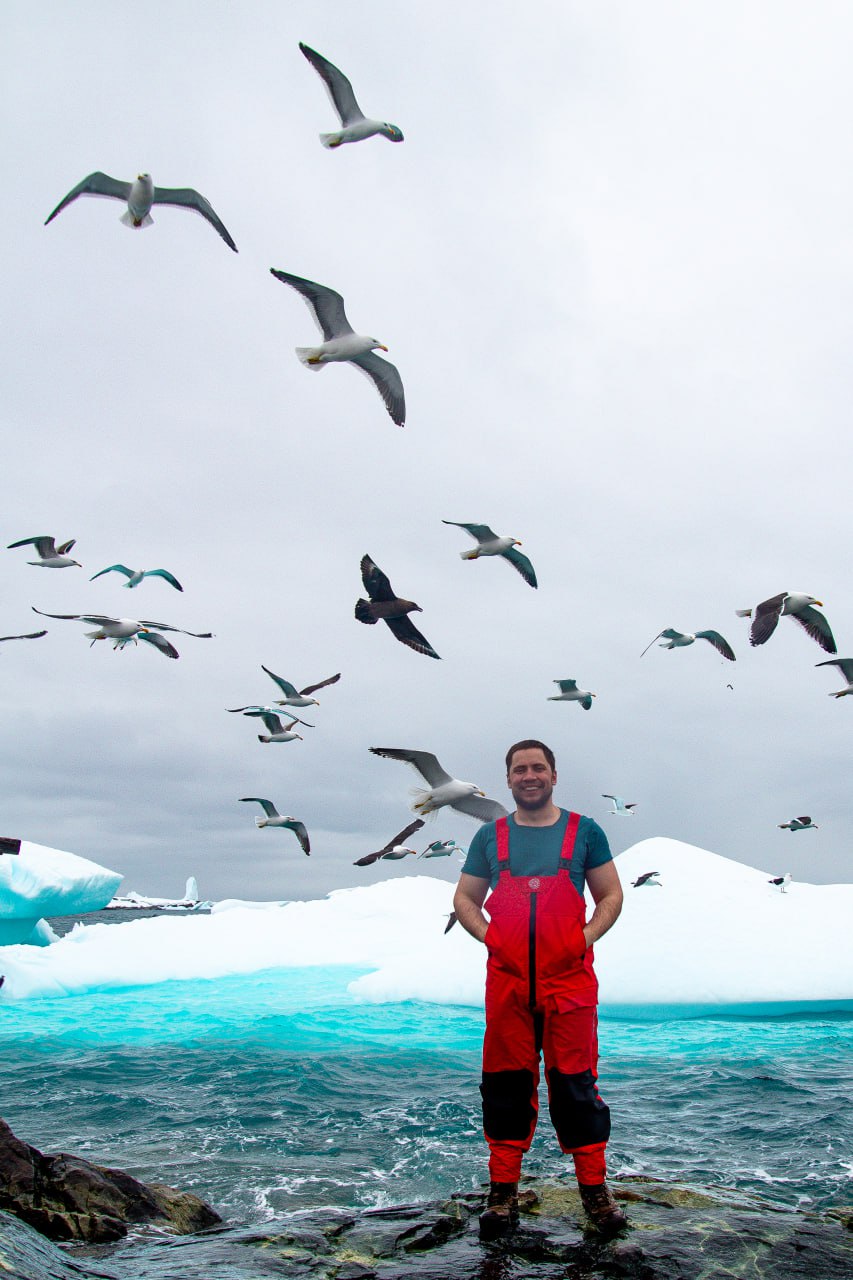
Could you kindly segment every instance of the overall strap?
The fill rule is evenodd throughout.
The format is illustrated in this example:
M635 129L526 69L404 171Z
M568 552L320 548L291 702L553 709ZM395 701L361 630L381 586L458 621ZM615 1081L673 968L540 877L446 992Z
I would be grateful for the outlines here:
M574 847L581 815L570 811L560 853L559 867L560 871L570 872Z
M509 871L509 834L508 821L506 817L500 817L495 824L496 841L499 872L502 874Z

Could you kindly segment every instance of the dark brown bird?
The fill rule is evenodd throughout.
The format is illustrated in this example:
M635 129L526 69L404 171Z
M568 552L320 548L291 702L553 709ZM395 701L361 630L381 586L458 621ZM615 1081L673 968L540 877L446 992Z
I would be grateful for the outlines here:
M368 554L361 560L361 576L370 600L358 599L355 608L355 618L361 622L371 626L380 620L384 621L398 640L418 652L436 659L441 658L425 638L415 627L407 615L414 611L421 612L421 608L413 601L399 598L394 591L387 576L372 560Z

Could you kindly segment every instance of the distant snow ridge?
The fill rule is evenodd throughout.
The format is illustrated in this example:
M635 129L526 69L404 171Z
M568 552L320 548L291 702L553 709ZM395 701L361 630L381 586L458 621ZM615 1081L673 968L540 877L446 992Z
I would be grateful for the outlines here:
M306 966L362 968L366 971L346 988L354 999L379 1003L417 1001L477 1007L483 1003L485 950L458 927L444 934L454 886L429 876L412 876L334 892L324 900L281 903L219 903L210 916L155 917L114 925L79 926L47 949L11 945L1 952L6 979L0 1000L78 994L89 991ZM793 882L784 896L767 881L771 874L674 840L659 838L639 842L616 859L625 890L625 908L618 924L595 948L603 1010L620 1016L657 1018L719 1012L853 1010L853 953L849 945L849 922L853 913L853 884L826 886ZM660 872L660 888L632 889L629 883L648 870Z

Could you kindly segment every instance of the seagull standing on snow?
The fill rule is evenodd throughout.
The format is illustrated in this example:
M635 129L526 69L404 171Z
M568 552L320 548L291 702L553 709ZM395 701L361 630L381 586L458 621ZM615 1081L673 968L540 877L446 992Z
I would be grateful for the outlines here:
M815 664L818 667L833 666L838 668L847 682L847 686L828 695L837 698L853 694L853 659L847 659L835 659Z
M571 679L554 680L558 685L561 691L558 695L550 695L547 700L556 700L575 701L579 703L583 709L590 710L592 703L592 699L596 694L585 690L579 689L575 680Z
M307 302L324 339L322 345L306 348L296 347L297 358L308 368L317 371L323 369L329 362L349 362L366 374L377 388L393 421L400 426L404 426L406 413L403 385L397 367L375 355L375 349L387 351L387 347L375 338L355 333L346 316L343 297L332 289L309 280L275 269L270 269L275 278L295 289Z
M608 798L612 800L614 807L610 810L611 814L622 816L635 816L633 811L636 807L636 802L626 802L622 798L606 793L602 793L603 798Z
M788 871L784 876L771 878L768 882L778 887L781 893L786 892L788 886L792 880L792 874Z
M154 222L149 212L154 204L159 204L188 208L204 217L233 251L238 252L235 243L208 201L197 191L191 188L173 189L155 187L149 173L139 174L133 183L117 180L97 170L85 178L67 194L45 221L46 226L68 205L81 196L86 195L113 198L126 202L128 208L119 220L126 226L137 229L149 226Z
M310 855L310 843L307 829L301 821L293 817L280 815L275 806L270 800L257 797L243 797L239 802L256 802L261 805L266 815L264 818L256 817L254 822L258 828L270 827L285 828L293 831L306 855Z
M436 659L441 658L427 640L415 627L407 615L413 611L422 612L421 607L412 601L397 597L387 576L372 560L369 555L364 555L360 564L362 580L370 600L361 598L357 601L354 613L357 620L367 625L373 625L379 620L384 621L396 638L402 643L418 652Z
M735 662L735 655L731 647L721 634L714 630L706 630L695 633L682 633L672 628L666 628L655 636L640 656L642 657L657 640L663 638L665 642L658 647L669 649L689 646L697 639L701 638L710 642L724 658Z
M811 637L826 651L832 654L836 653L836 646L828 620L812 606L823 607L822 602L807 594L782 592L776 596L762 602L753 609L737 610L736 615L740 617L753 617L750 632L750 645L755 646L764 644L774 632L781 616L790 616L802 626Z
M161 577L177 590L182 592L183 588L176 578L165 569L143 570L133 570L121 564L115 564L100 571L91 577L90 582L110 572L116 571L127 577L128 581L123 585L127 588L136 588L146 577L153 576Z
M453 778L442 768L434 754L416 750L383 748L370 748L371 753L389 759L402 761L410 765L429 785L429 790L419 788L414 791L416 798L412 806L414 812L425 815L447 806L475 818L482 823L491 822L508 815L506 809L499 803L485 797L485 793L474 784Z
M803 815L792 819L788 823L778 824L780 829L788 829L793 832L805 829L818 829L818 825L813 823L811 817Z
M387 122L366 118L357 103L350 81L340 70L324 57L300 41L299 48L305 57L317 71L324 83L333 106L341 122L341 129L333 133L320 133L320 140L325 147L335 149L341 145L363 140L379 134L394 142L403 142L403 134L397 126Z
M413 833L423 827L424 823L422 819L416 819L391 839L381 850L375 851L357 860L353 865L360 866L367 866L380 859L387 858L393 860L399 859L409 854L416 854L415 850L407 847L404 843Z
M68 540L57 547L53 537L43 535L17 541L7 545L7 549L12 549L33 544L39 557L37 561L26 562L39 567L56 568L62 568L74 566L82 567L81 563L67 555L76 543L76 539Z
M472 560L485 556L499 555L514 567L531 587L537 588L538 584L530 558L514 549L522 543L511 536L498 536L489 526L482 524L457 522L442 520L443 523L464 529L479 543L475 549L459 553L463 560Z
M340 673L297 691L296 687L261 664L261 669L277 684L285 697L277 700L277 705L288 706L305 707L311 705L319 705L319 701L309 696L311 693L337 682L340 678Z

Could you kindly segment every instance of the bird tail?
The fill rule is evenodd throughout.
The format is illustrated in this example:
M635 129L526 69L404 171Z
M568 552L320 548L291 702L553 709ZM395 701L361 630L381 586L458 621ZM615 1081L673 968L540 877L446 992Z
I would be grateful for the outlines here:
M324 364L320 358L322 351L320 347L306 348L298 347L294 349L300 361L306 367L314 371L318 371L324 367Z
M459 553L461 558L464 560L472 560L478 558L480 553L478 549L464 551Z
M261 828L266 826L267 824L266 818L255 817L255 823L256 827Z
M153 224L153 219L150 214L145 214L141 220L136 219L129 209L119 218L122 224L133 229L143 229Z
M753 612L751 608L747 609L741 610L735 610L736 616L746 618L751 617Z
M341 133L321 133L319 136L321 142L324 147L332 149L336 148L342 144Z
M371 603L363 598L360 598L357 602L355 607L354 614L355 618L361 622L370 625L375 624L377 620L374 614Z
M258 734L258 740L262 743L270 743L271 739L268 735L262 735Z

